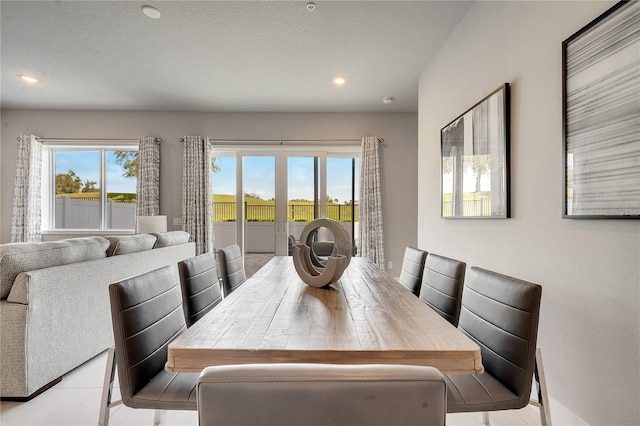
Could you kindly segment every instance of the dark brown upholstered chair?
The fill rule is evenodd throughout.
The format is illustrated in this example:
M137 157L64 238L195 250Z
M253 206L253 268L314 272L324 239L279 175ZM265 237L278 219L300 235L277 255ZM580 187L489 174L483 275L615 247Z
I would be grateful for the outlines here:
M399 281L402 284L415 294L416 296L419 294L425 260L427 256L427 252L408 245L405 250Z
M198 385L199 425L223 424L228 425L277 426L298 425L312 426L325 424L352 426L399 425L444 425L446 414L446 390L444 378L438 370L432 367L401 365L263 364L208 366L201 374Z
M115 346L115 359L117 367L122 403L131 408L157 409L154 424L160 422L159 410L196 410L196 389L199 373L172 373L164 370L164 366L167 361L167 347L174 338L186 329L178 278L175 267L168 266L110 285L109 290ZM107 426L109 417L109 408L117 404L110 402L114 372L113 359L114 355L112 347L109 352L99 423ZM106 379L110 376L110 384Z
M241 250L238 245L233 245L220 249L218 253L219 259L220 269L223 286L224 297L227 297L231 292L235 290L246 280L246 276L244 268L244 262Z
M446 319L452 324L457 327L460 313L463 288L465 275L466 263L453 259L429 253L426 258L419 295L420 299Z
M529 403L533 378L536 367L536 346L542 286L474 267L467 277L458 328L470 337L480 346L484 373L476 375L447 375L448 412L483 412L524 408ZM543 426L550 421L545 384L540 391L540 382L536 380L539 387L539 401ZM488 424L488 414L484 414L485 424ZM536 376L541 372L540 363Z
M215 260L213 253L205 253L179 262L178 265L182 295L184 314L187 327L189 327L213 308L222 300L221 288L217 272Z

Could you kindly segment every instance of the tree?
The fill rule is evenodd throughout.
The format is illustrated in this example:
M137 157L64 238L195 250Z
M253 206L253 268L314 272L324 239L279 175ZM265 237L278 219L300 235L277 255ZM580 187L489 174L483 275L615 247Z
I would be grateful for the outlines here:
M55 184L56 194L61 194L76 193L80 192L82 185L82 181L80 177L76 175L73 170L68 170L68 173L61 173L56 175L55 180Z
M472 170L475 176L476 188L476 193L482 192L480 188L481 177L489 172L489 155L473 155L471 161L466 160L465 165L466 167Z
M138 174L138 151L114 151L115 161L118 165L122 166L123 172L123 177L128 178L137 178Z
M81 192L83 193L94 192L98 192L100 188L96 188L96 186L94 185L98 184L94 181L85 180Z
M115 158L115 162L122 167L123 171L123 177L128 178L138 178L138 151L114 151ZM213 173L220 171L219 167L216 163L216 157L212 157L211 165L211 169Z
M262 197L256 192L249 192L251 193L245 192L244 194L244 198L247 199L247 198L249 199L262 200Z

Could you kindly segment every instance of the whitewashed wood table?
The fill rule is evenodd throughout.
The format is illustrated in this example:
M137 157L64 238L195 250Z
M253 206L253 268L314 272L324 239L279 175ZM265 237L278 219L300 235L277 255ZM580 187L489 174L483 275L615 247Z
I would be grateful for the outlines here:
M434 366L444 373L455 374L483 373L480 350L477 344L441 317L380 268L365 258L354 258L340 280L327 288L314 288L306 285L296 274L291 257L275 257L216 307L172 342L168 349L167 370L179 372L199 372L206 366L232 364L298 362L352 364L401 364Z

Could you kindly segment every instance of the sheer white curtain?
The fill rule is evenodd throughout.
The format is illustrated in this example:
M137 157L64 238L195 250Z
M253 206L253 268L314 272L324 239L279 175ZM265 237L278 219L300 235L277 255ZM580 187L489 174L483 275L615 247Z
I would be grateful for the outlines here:
M41 186L42 164L42 145L34 135L21 135L20 139L14 184L14 191L12 215L11 242L28 242L41 240Z
M360 180L360 198L359 217L360 235L359 252L362 257L367 257L384 269L384 247L381 190L380 176L379 143L377 136L363 137L362 146Z
M183 230L191 234L191 240L196 242L196 255L213 251L213 212L211 184L211 165L212 157L210 141L198 136L184 136L183 165L182 219L183 223Z
M160 139L149 136L144 136L139 139L138 152L138 168L137 195L136 216L154 216L159 214L160 174Z

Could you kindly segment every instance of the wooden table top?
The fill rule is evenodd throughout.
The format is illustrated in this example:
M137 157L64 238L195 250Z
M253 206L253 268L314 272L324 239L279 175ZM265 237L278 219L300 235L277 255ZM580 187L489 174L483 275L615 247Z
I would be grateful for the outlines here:
M168 348L167 370L179 372L199 372L207 366L231 364L297 362L352 364L401 364L434 366L444 373L455 374L481 373L483 369L479 347L380 268L365 258L354 257L341 279L325 288L314 288L306 285L296 274L291 257L275 257L206 315L173 341Z

